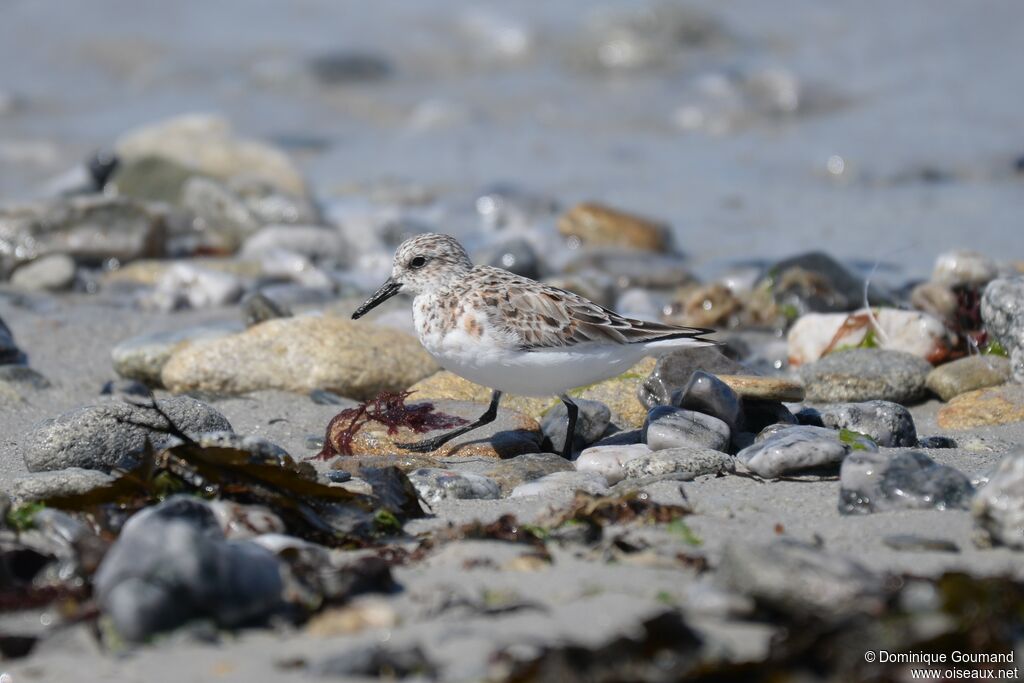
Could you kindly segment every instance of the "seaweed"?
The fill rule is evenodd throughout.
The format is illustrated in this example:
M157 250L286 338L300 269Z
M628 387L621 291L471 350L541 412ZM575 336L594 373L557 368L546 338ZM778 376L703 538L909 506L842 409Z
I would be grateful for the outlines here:
M23 532L32 528L35 515L45 507L42 503L36 502L31 502L13 507L6 514L5 522L8 527L16 532Z
M640 491L635 491L614 497L602 497L578 491L568 509L555 515L552 521L552 526L556 527L568 524L585 524L601 528L614 524L640 523L645 524L672 523L691 513L690 509L684 506L657 503L651 500L648 493Z
M436 412L432 403L426 402L409 405L405 401L413 392L403 391L398 393L382 392L372 399L352 408L345 409L329 421L326 431L323 449L309 459L326 460L339 455L353 456L353 439L360 429L372 420L388 427L388 434L395 435L402 426L417 434L440 429L449 429L467 424L466 420L457 416Z

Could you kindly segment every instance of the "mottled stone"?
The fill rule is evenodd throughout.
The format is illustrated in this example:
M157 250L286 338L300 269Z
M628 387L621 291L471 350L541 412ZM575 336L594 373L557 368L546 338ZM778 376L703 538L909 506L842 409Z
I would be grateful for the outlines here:
M968 477L952 467L937 464L926 455L917 451L894 453L854 452L843 461L840 477L839 511L843 514L860 514L902 509L966 509L974 491Z
M836 429L846 429L867 435L880 446L889 447L904 447L917 445L917 434L913 418L906 408L898 404L887 401L868 401L861 403L843 403L827 404L806 408L797 415L800 423Z
M306 393L319 387L347 397L367 399L382 391L401 391L437 370L436 362L424 351L415 338L395 330L329 316L304 316L266 321L235 335L194 342L172 354L161 372L162 383L173 392L204 391L219 394L237 394L266 389L278 389Z
M807 364L801 368L800 374L806 388L807 400L819 402L858 402L878 399L907 404L921 399L924 395L926 378L932 367L926 360L905 352L879 349L853 349L833 353L816 362Z
M1015 383L967 392L957 396L939 410L937 417L939 428L956 430L1024 421L1024 387Z
M74 467L46 472L35 472L15 477L4 485L5 491L15 503L22 503L49 499L50 497L83 494L112 482L114 478L108 474L95 470Z
M592 444L604 434L610 424L611 410L601 402L581 399L574 401L578 407L578 416L574 431L573 451L578 451ZM551 443L554 453L561 453L565 444L565 439L568 426L568 410L560 400L544 417L541 424L545 435Z
M715 417L694 411L680 409L670 406L658 406L650 411L643 427L643 439L649 448L654 451L687 446L708 448L720 451L726 450L729 444L731 433L727 424Z
M497 418L489 424L469 432L448 442L431 454L435 457L457 456L464 457L507 458L527 453L537 453L540 449L542 438L540 426L533 418L505 408L499 408ZM398 444L413 443L449 432L452 428L416 433L406 427L400 427L393 433L389 433L388 426L371 420L359 430L352 440L352 452L359 455L399 454L405 452ZM462 418L468 422L474 421L486 410L486 406L476 403L439 400L432 402L435 412Z
M980 488L971 504L971 510L977 526L984 532L992 543L1004 545L1017 549L1024 549L1024 453L1016 453L1003 458L985 485Z
M985 289L981 303L981 314L985 329L1004 347L1009 355L1014 380L1019 383L1024 383L1024 276L992 280Z
M563 236L577 239L579 244L598 247L623 247L657 252L666 251L669 245L668 231L665 225L594 202L577 204L558 219L558 230Z
M240 323L232 321L146 334L124 340L110 350L114 369L121 377L140 380L152 386L160 386L163 366L174 352L197 340L218 338L241 331L245 327Z
M496 499L500 497L501 491L499 485L494 481L482 475L445 469L421 468L409 472L408 476L420 497L429 504L451 499Z
M733 471L735 466L734 458L716 450L698 447L679 447L656 451L627 461L623 465L624 479L635 479L651 477L669 477L685 481L689 481L699 476Z
M583 451L575 462L577 472L592 472L602 475L609 484L615 484L624 478L624 466L626 462L653 452L646 444L638 444L634 445L612 446L597 446L589 448Z
M992 259L976 251L964 250L955 250L940 254L936 259L931 280L948 285L983 285L996 278L999 271L998 264Z
M107 471L142 451L147 441L160 449L176 439L166 432L166 420L152 410L118 401L110 401L102 404L83 407L37 424L21 439L23 457L28 470L34 472L77 467ZM204 403L188 397L173 397L157 401L158 405L180 430L192 434L231 430L231 426L223 415Z
M748 470L766 478L776 478L784 474L838 465L850 451L850 446L841 442L839 432L823 428L804 426L780 426L776 428L769 427L767 434L760 435L754 444L743 449L736 456L736 460Z
M929 374L926 381L926 386L943 400L948 401L961 394L975 390L1004 384L1010 380L1011 366L1008 358L992 355L975 355L959 359L935 368Z
M600 473L596 471L562 471L550 474L533 481L527 482L519 485L509 494L509 498L515 498L531 496L544 496L555 493L572 495L575 491L582 491L595 495L602 495L607 494L609 481Z

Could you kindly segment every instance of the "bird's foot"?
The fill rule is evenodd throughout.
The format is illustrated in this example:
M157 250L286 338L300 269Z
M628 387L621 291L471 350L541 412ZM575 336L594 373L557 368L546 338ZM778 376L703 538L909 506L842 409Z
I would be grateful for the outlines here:
M408 443L395 443L394 445L404 450L413 452L426 453L434 451L441 447L447 440L437 439L426 439L418 442Z

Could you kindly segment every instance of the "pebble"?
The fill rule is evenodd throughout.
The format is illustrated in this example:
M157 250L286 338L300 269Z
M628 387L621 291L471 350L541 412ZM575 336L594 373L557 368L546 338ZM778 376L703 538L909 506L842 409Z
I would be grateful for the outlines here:
M780 426L776 428L769 427L754 443L737 453L736 460L748 470L764 478L774 478L799 471L839 465L850 451L850 446L842 442L838 431L811 426Z
M382 55L367 52L341 49L321 54L308 59L309 71L318 82L324 85L335 86L357 83L367 83L380 81L392 75L394 68L390 61Z
M1017 384L1008 384L994 387L967 392L955 397L940 409L937 415L937 424L941 429L959 430L1024 421L1024 386Z
M318 226L286 225L268 225L247 238L242 245L238 256L242 258L255 258L268 252L287 251L302 255L313 261L327 260L337 264L347 263L349 252L349 246L340 232L329 228Z
M961 394L975 390L1004 384L1010 380L1011 368L1009 359L994 355L971 355L934 368L929 374L926 381L927 388L937 395L945 402Z
M911 306L915 309L923 311L940 320L954 320L958 307L957 297L950 286L934 282L925 282L915 286L911 292L910 299Z
M593 281L594 287L603 282L612 288L608 293L608 300L612 299L615 290L622 291L634 287L661 290L690 285L696 281L694 275L688 270L686 258L674 254L649 252L637 250L608 248L604 249L582 250L579 256L565 264L564 271L570 283L584 279ZM578 291L573 285L566 288L589 297L586 286Z
M52 497L83 494L112 482L114 478L108 474L95 470L72 467L48 472L35 472L14 477L4 485L5 491L17 504L48 499Z
M689 446L707 448L719 451L726 451L730 441L731 433L727 424L715 417L698 412L676 408L672 406L658 406L650 411L643 427L643 440L652 451Z
M117 153L125 164L142 157L158 157L166 159L204 175L225 180L238 177L246 177L260 180L286 193L301 197L308 195L305 181L297 168L283 151L255 140L236 137L229 122L224 117L202 114L187 114L146 125L126 133L118 139L115 146Z
M0 276L7 274L14 267L50 254L63 253L79 262L98 264L110 258L123 262L141 258L163 256L165 247L166 229L164 213L131 199L94 195L0 207L0 240L8 245L0 259Z
M575 471L574 464L558 455L553 453L530 453L496 461L489 464L480 473L499 484L502 495L507 495L519 485L537 480L552 473L567 471Z
M997 277L999 273L999 266L994 260L978 252L966 250L955 250L938 255L936 259L931 280L947 285L984 285Z
M735 466L734 458L717 450L699 447L686 446L660 450L626 461L622 467L625 479L637 479L651 477L670 477L689 482L699 476L732 472Z
M111 358L115 372L123 378L139 380L153 386L161 386L161 373L165 364L172 354L190 344L200 340L222 337L241 331L245 327L240 323L232 321L213 323L192 327L173 329L168 331L151 333L127 339L117 344L111 351Z
M910 412L904 407L893 402L876 400L859 403L837 403L820 405L802 410L797 416L800 423L836 429L845 429L857 432L868 436L880 446L889 447L904 447L915 446L918 442L915 424Z
M875 308L870 317L864 309L850 313L808 314L799 318L790 329L787 336L789 363L794 366L812 362L837 351L871 345L888 350L905 352L931 362L941 361L948 356L951 348L950 334L941 320L921 311L908 311L890 308Z
M853 349L833 353L800 369L800 375L806 388L807 400L818 402L861 402L871 400L883 400L906 404L920 400L924 395L926 378L932 367L928 361L905 352L879 349Z
M151 202L161 202L174 206L180 206L183 186L190 178L198 175L196 171L172 160L158 156L140 156L119 160L105 187L115 195Z
M761 284L769 286L776 302L783 306L792 307L801 315L812 313L849 312L863 305L865 294L865 279L826 253L820 252L809 252L784 259L768 267ZM868 299L872 306L891 304L892 297L876 284L869 284Z
M489 424L469 432L446 443L433 453L434 457L453 456L464 458L507 458L528 453L538 453L543 438L539 424L532 418L507 408L499 407L497 418ZM352 440L352 452L361 455L381 455L406 452L397 444L416 442L449 432L452 428L417 433L406 427L400 427L392 433L386 425L373 421L367 423L357 432ZM471 422L479 417L486 409L485 405L477 403L440 400L430 400L436 412L459 417ZM411 396L409 400L411 405L420 401ZM338 425L339 429L348 425Z
M245 326L249 327L273 319L291 317L293 313L287 305L279 303L262 292L254 292L247 295L242 299L241 304Z
M608 485L613 482L608 481L599 471L563 471L550 474L535 480L518 485L511 492L508 497L515 498L534 496L546 496L553 493L562 494L571 494L578 490L594 495L604 495L608 493Z
M201 447L214 448L221 448L246 451L264 461L284 461L289 458L289 454L281 447L260 436L254 435L241 435L228 430L213 430L196 435L196 440Z
M694 372L685 387L672 393L669 405L698 412L715 417L725 423L731 432L739 431L743 425L742 403L738 394L727 384L713 374L698 370Z
M985 289L981 303L981 314L984 326L991 336L1005 348L1010 358L1014 380L1019 383L1024 383L1024 276L992 280Z
M752 375L741 375L721 374L717 377L745 400L797 402L805 400L805 392L802 382L784 377L764 377Z
M583 451L575 462L577 472L591 472L602 475L609 485L617 483L625 477L624 466L627 461L652 453L651 449L645 444L638 444L634 445L610 446L594 446Z
M13 333L3 320L4 319L0 318L0 365L15 364L21 364L26 362L26 356L17 345L15 342Z
M576 244L591 247L602 247L625 248L657 252L668 251L669 241L667 226L643 217L637 216L596 202L585 202L572 207L558 219L558 232L567 238L576 240Z
M825 551L818 546L792 539L781 539L767 544L751 544L734 541L726 543L721 561L718 580L729 590L753 598L759 606L787 614L797 614L817 619L830 614L848 614L880 608L884 592L883 578L852 559Z
M164 312L190 308L197 309L224 306L238 302L245 290L242 280L233 274L209 269L187 263L175 263L158 279L154 291L142 298L140 303L145 307Z
M30 429L22 439L22 453L27 469L31 472L58 470L73 467L106 471L123 464L125 458L140 452L148 439L157 449L170 445L176 438L160 431L165 424L164 419L150 409L117 401L109 401L102 404L86 406L40 422ZM225 417L209 406L190 397L181 396L158 400L158 405L183 432L194 434L232 429ZM148 427L129 424L125 420L139 423Z
M988 481L976 494L971 504L971 510L976 524L992 543L1004 545L1017 549L1024 549L1024 453L1016 453L1004 457Z
M580 399L574 401L578 407L578 415L574 431L573 451L579 451L597 441L606 432L611 420L611 411L606 405L598 401ZM560 401L546 413L541 423L543 432L550 442L554 453L561 453L565 444L566 433L568 426L568 412L564 404Z
M910 451L893 454L876 452L854 452L844 460L840 474L839 510L841 514L862 514L903 509L966 509L975 490L968 477L954 468L938 464L922 452Z
M175 393L198 391L220 394L242 394L265 389L276 389L304 393L320 388L351 398L367 399L382 391L401 391L439 368L414 337L391 329L329 316L301 316L268 321L251 327L240 333L194 342L174 352L163 368L161 375L163 385Z
M65 254L59 253L54 253L25 264L17 268L11 276L10 281L13 286L19 289L33 291L63 291L69 289L75 281L76 267L74 260Z
M100 608L111 620L118 634L130 642L140 642L159 632L173 629L194 618L211 618L221 627L232 627L266 618L281 609L283 584L278 560L272 552L250 541L230 541L225 539L215 514L206 502L186 496L175 496L158 505L137 513L124 526L118 539L105 556L94 578L94 591Z
M437 503L443 500L460 499L482 499L491 500L500 498L501 490L499 484L488 477L468 472L461 472L445 469L421 468L408 472L408 478L415 488L419 496L429 504Z
M640 402L649 409L659 405L668 405L674 392L685 389L696 371L700 371L716 375L739 375L747 372L740 363L726 356L716 347L698 347L673 351L658 358L654 366L638 391Z
M744 306L743 301L723 284L714 283L683 288L677 292L675 299L669 306L664 321L671 324L703 328L727 328L739 326Z

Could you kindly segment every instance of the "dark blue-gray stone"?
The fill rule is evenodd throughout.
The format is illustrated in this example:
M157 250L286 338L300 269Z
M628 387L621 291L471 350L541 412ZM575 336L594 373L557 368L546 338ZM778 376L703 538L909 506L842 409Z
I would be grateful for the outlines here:
M922 452L910 451L894 454L875 452L856 452L846 458L841 468L839 510L843 514L858 514L903 509L967 509L975 490L968 477L954 468L938 464Z

